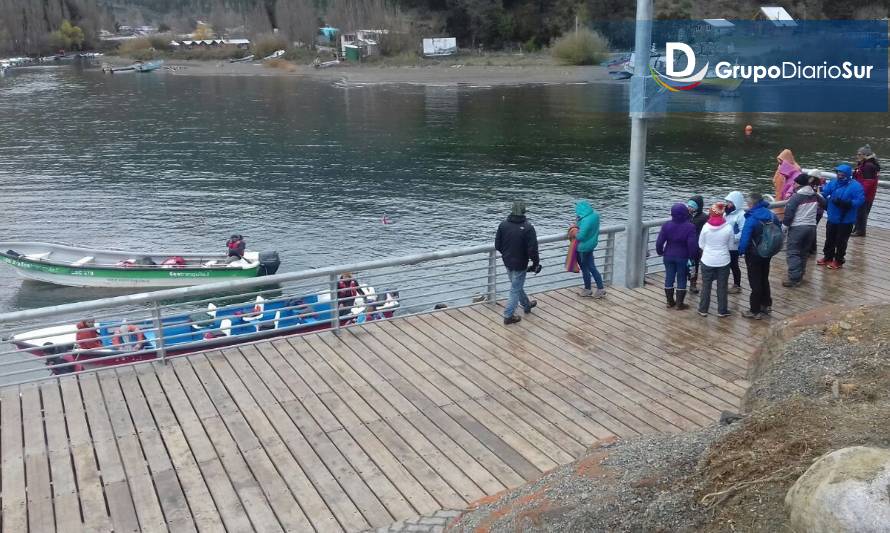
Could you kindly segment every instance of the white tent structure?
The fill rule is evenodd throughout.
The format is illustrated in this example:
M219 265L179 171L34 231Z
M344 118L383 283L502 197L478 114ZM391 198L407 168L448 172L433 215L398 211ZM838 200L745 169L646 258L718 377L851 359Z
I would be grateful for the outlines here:
M761 14L767 19L773 22L774 25L782 27L793 27L797 25L792 16L782 7L761 7L760 10Z

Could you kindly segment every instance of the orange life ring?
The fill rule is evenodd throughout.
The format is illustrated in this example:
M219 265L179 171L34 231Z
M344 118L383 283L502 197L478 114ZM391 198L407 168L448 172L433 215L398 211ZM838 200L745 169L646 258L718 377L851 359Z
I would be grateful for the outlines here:
M112 339L112 343L115 348L121 348L131 344L127 338L126 343L124 337L135 337L136 341L128 351L139 351L144 347L145 337L141 329L137 326L131 324L119 327L114 330Z

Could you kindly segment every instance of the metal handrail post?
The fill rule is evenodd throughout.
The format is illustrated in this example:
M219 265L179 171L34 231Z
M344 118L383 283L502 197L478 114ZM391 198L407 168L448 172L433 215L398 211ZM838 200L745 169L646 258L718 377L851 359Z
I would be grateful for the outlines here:
M490 303L496 303L497 297L497 250L490 250L488 258L488 271L487 294L487 301Z
M158 301L155 301L153 307L153 320L156 331L156 354L163 362L165 364L167 363L166 356L166 352L164 334L162 324L162 318L160 306Z
M331 329L335 334L339 334L340 326L339 302L338 279L338 275L336 272L332 272L329 276L330 291L331 297Z
M614 280L615 260L615 252L616 244L615 233L610 232L606 234L606 249L605 247L606 255L606 264L605 264L607 284L612 285Z

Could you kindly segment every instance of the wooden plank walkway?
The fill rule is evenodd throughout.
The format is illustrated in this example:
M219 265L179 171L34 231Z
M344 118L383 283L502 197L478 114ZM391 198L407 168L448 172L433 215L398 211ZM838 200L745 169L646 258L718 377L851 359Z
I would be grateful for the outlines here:
M518 325L505 328L498 308L476 305L344 330L282 339L144 365L0 389L0 438L3 532L78 531L358 531L444 508L461 508L476 499L520 484L574 458L600 438L691 430L715 421L722 409L736 410L746 386L747 363L770 323L665 310L659 275L640 290L610 289L606 300L581 299L571 289L538 294L539 308ZM853 239L848 267L838 273L811 266L810 281L794 291L781 288L784 258L773 261L774 322L815 306L890 299L890 274L885 267L890 247L890 232L873 228L867 240ZM731 298L737 314L747 293Z

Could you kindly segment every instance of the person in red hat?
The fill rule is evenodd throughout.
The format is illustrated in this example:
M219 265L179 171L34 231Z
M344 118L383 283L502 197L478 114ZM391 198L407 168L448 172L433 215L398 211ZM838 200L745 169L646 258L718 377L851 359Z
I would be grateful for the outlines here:
M699 237L698 242L701 253L701 263L702 285L698 309L698 313L702 316L707 316L709 312L711 291L713 283L717 283L718 317L727 317L731 315L728 306L728 283L730 272L730 247L734 237L733 228L724 220L725 204L721 202L715 204L710 208L708 221L704 226Z

